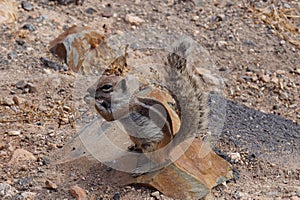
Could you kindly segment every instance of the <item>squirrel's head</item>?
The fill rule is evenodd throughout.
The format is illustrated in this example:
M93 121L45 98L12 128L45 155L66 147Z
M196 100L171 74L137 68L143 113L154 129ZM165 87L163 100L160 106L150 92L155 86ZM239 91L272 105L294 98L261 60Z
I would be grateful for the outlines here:
M96 84L88 89L89 94L85 98L86 102L91 96L94 100L95 105L96 109L100 106L103 108L107 109L111 109L113 107L118 107L127 106L125 105L129 103L131 97L135 90L137 90L139 86L137 79L133 77L135 76L129 76L123 77L125 76L109 75L102 75Z

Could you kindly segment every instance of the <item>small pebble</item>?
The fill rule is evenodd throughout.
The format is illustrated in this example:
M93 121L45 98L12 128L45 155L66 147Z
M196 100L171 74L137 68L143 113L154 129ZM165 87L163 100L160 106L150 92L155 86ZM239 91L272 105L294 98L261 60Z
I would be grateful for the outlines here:
M290 4L286 3L283 3L283 7L287 9L291 9L292 7L291 8Z
M26 199L36 199L36 197L37 193L33 192L25 192L21 193L21 196Z
M156 199L160 199L160 195L159 191L154 191L156 192L152 192L151 195L152 196L156 198Z
M145 22L146 21L141 18L140 17L128 14L127 14L125 18L125 21L133 25L139 25Z
M9 106L15 105L14 104L14 102L12 98L8 97L4 97L0 99L0 105Z
M16 88L19 89L23 90L26 84L24 80L21 80L16 83Z
M23 46L25 43L25 41L23 40L16 40L16 43L21 46Z
M45 182L45 186L47 189L51 189L56 190L58 187L56 184L49 180L46 180Z
M233 152L235 153L230 153L229 155L231 159L235 161L239 161L241 159L241 155L237 152Z
M192 21L198 21L200 17L198 16L193 16L192 19Z
M21 135L21 131L17 130L19 131L9 131L6 133L10 136L17 136Z
M8 59L14 59L18 57L17 53L14 51L12 51L8 53L7 56Z
M26 102L26 99L19 97L15 96L12 98L14 102L16 105L20 105Z
M84 11L88 14L92 14L91 15L97 12L94 8L88 7L90 8L88 8Z
M225 17L226 18L224 14L220 14L214 17L215 22L216 21L225 21Z
M26 1L22 1L21 4L22 8L27 11L32 11L33 9L33 8L32 4Z
M225 41L217 41L217 45L220 49L221 48L225 46L228 46L228 43Z
M25 26L24 24L22 28L26 30L30 30L28 31L33 32L37 29L31 24L25 24Z
M104 12L101 14L102 16L103 17L109 18L113 16L114 15L110 12Z
M285 40L281 40L280 42L280 46L281 44L282 46L286 44Z
M63 69L63 66L55 62L54 62L47 58L41 57L40 59L42 63L45 67L48 67L54 69L55 71L59 71Z
M278 70L277 69L276 74L280 75L284 75L286 72L283 70Z
M31 83L28 83L26 84L24 89L28 89L28 92L31 93L36 93L37 91L37 90L36 86Z
M78 200L80 200L87 199L87 195L85 191L86 190L84 190L78 186L74 186L72 187L71 187L69 191L71 195L77 199Z
M113 197L113 200L120 200L120 193L118 192L116 192Z
M300 68L296 68L298 69L295 69L295 73L299 75L300 75Z

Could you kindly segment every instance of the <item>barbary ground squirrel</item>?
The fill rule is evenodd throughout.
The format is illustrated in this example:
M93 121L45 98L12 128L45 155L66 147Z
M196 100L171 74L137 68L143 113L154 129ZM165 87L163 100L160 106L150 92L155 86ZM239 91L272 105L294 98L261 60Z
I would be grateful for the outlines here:
M165 68L166 72L165 82L165 86L170 93L175 98L179 108L181 124L178 132L174 133L172 126L172 120L166 108L162 103L155 99L140 96L133 92L131 80L130 76L125 77L117 74L109 75L102 75L98 81L96 86L89 89L90 96L95 98L95 107L97 111L105 120L110 121L118 120L123 125L136 147L144 153L154 152L164 147L169 144L174 147L184 140L188 138L197 136L201 132L207 128L207 119L208 111L207 98L202 89L201 81L193 73L192 67L187 65L187 57L192 48L191 42L183 40L174 48L172 52L168 54ZM159 153L152 159L156 162L163 162L166 156ZM170 148L165 152L169 153Z

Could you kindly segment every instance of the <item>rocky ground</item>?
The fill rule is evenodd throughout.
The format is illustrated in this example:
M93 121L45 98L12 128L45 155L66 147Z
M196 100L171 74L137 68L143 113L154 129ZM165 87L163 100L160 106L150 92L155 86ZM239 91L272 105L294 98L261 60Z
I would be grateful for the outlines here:
M51 41L67 28L73 25L87 25L104 32L109 36L121 35L130 31L147 30L154 26L158 30L167 30L171 34L188 35L204 47L215 65L213 70L225 81L223 97L234 102L228 101L226 119L222 133L215 142L216 146L231 157L240 175L239 179L217 187L213 190L211 198L220 199L300 199L299 147L300 127L300 50L300 5L298 1L238 1L234 0L222 1L175 1L171 0L161 1L121 1L117 3L108 1L85 1L82 6L71 3L63 6L55 1L17 1L19 14L16 24L1 24L0 69L1 73L0 88L1 99L0 114L0 197L5 199L71 199L75 196L70 194L70 188L77 185L85 191L73 187L73 193L86 193L90 199L168 199L154 190L141 187L128 186L120 188L114 184L116 180L107 167L95 162L82 158L74 162L57 165L52 164L53 155L57 153L76 132L76 120L89 109L75 93L76 89L76 76L69 73L66 65L48 51L49 41Z

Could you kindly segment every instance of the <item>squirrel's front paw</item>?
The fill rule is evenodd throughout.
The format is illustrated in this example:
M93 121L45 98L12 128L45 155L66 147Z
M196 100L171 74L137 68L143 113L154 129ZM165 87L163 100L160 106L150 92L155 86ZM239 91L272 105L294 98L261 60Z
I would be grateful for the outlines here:
M142 149L138 148L137 145L133 145L135 144L128 146L127 150L128 148L128 151L133 152L142 153Z

